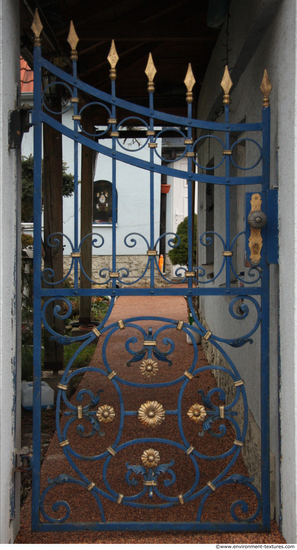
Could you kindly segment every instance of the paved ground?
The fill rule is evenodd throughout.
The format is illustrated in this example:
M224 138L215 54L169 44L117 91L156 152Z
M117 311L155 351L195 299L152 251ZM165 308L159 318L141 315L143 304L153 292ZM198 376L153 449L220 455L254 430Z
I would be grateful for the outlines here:
M274 521L270 533L192 533L174 532L162 533L150 532L100 533L96 532L58 533L32 533L30 526L30 503L30 495L22 508L21 530L15 543L108 543L149 543L153 544L166 543L186 543L191 544L206 543L284 544L285 542ZM130 298L121 298L117 301L110 321L114 322L123 319L145 315L157 316L161 315L170 318L187 321L186 303L183 297L172 299L165 297ZM74 474L70 468L56 437L52 441L42 467L41 486L46 487L48 478L61 473ZM127 329L118 332L117 344L113 345L111 353L108 359L114 371L123 372L129 379L130 375L143 382L143 376L139 369L139 364L134 364L127 371L126 360L120 350L129 335ZM74 511L71 519L75 521L89 521L97 519L94 501L84 494L72 490L71 495L65 496ZM106 424L106 434L104 438L93 437L84 439L71 432L75 442L83 447L86 455L98 452L98 446L104 440L106 445L111 445L113 441L113 433L112 428L117 429L116 422ZM171 369L190 364L193 353L193 347L185 343L185 335L181 333L182 342L181 350L175 349L175 361L178 365L169 368ZM234 497L230 492L210 506L204 520L216 519L216 514L223 509L228 507L228 497L233 503ZM86 388L92 391L96 386L96 373L86 373L82 385L77 389ZM96 481L96 475L99 476L97 463L87 461L84 473L90 479ZM125 520L127 507L110 507L110 517ZM208 373L204 378L199 375L199 387L208 390L212 375ZM181 507L170 508L170 521L179 521ZM102 341L99 345L91 364L100 367ZM119 468L118 472L114 469L111 482L120 484L124 474ZM243 461L239 458L236 471L248 476ZM197 437L197 433L192 430L198 426L190 421L187 437ZM202 437L200 440L204 450L210 443L213 447L213 438ZM135 422L131 424L131 434L140 429L137 417L130 417ZM169 371L165 367L157 373L161 381L165 381ZM140 389L135 404L131 395L131 410L137 410L137 400L143 399ZM134 465L137 456L131 451L127 459ZM50 506L57 500L62 500L62 488L60 484L58 494ZM199 365L205 364L205 359L200 348L199 353ZM166 416L166 427L170 434L170 418ZM208 471L205 480L214 478L214 474ZM170 389L163 399L170 398ZM55 516L49 506L48 514ZM131 389L127 387L127 392L131 393ZM77 399L74 395L71 402ZM178 456L174 459L178 464ZM170 370L170 376L175 371ZM190 402L193 397L189 396Z

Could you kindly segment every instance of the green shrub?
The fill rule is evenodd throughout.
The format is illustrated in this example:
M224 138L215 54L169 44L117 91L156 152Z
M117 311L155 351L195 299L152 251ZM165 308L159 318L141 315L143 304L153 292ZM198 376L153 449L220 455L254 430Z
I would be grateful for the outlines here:
M175 248L169 251L169 257L172 264L175 265L188 266L188 216L178 225L176 232L180 239L180 244ZM194 260L196 256L197 244L197 216L195 213L194 218L194 233L193 237L194 249ZM178 239L176 236L174 239L174 244L178 244Z

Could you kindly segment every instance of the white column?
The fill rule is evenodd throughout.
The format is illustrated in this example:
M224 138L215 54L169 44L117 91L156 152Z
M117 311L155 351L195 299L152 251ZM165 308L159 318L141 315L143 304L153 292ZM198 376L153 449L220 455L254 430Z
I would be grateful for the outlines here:
M19 0L0 0L0 165L0 543L13 543L19 528L19 474L14 473L15 465L14 461L15 453L20 447L20 419L19 393L20 385L20 351L19 338L21 321L20 304L20 253L19 236L20 210L19 206L21 193L20 180L20 151L8 149L8 128L9 112L18 107L20 91L19 84L20 67L19 62L20 49L19 42L20 33L19 24Z

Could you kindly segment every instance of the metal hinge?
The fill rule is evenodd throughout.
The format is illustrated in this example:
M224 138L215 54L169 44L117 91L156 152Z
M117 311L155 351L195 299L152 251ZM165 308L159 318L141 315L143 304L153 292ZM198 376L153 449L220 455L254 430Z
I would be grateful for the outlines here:
M31 459L33 455L32 450L32 448L26 446L24 447L23 447L19 453L16 453L16 464L15 471L20 471L20 472L24 471L28 471L32 469Z
M29 130L32 125L29 118L30 108L29 106L22 106L21 108L9 112L9 130L8 141L9 149L20 149L23 135L24 133L29 132Z

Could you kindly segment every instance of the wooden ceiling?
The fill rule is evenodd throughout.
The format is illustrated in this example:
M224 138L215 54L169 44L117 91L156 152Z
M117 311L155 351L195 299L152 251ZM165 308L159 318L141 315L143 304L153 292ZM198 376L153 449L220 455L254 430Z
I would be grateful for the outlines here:
M79 39L78 48L78 71L80 79L106 92L110 93L109 66L107 59L112 39L114 39L119 58L117 66L117 96L144 105L148 105L147 78L144 72L149 54L151 51L157 71L155 78L155 109L181 115L186 115L185 86L183 82L186 74L188 63L191 63L196 81L194 92L197 98L211 53L217 39L219 30L207 26L208 0L70 0L20 0L21 8L21 54L32 67L33 35L31 30L32 16L37 6L44 29L42 35L42 49L44 57L53 60L56 56L65 61L65 70L70 69L70 48L67 42L70 21L72 19Z

